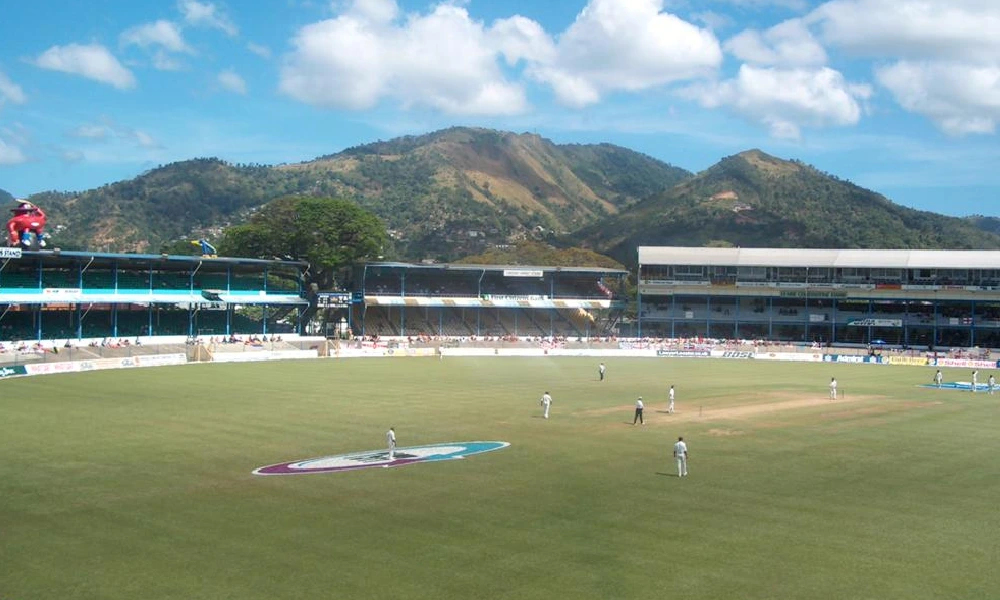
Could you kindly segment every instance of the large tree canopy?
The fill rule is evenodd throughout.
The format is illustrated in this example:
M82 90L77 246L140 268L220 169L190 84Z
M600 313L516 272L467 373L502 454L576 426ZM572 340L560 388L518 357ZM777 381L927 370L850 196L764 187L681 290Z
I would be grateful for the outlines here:
M376 216L350 201L337 199L304 197L287 197L270 202L253 215L247 224L227 228L218 248L221 255L302 260L310 263L310 281L316 283L322 288L330 288L339 270L363 261L379 257L387 242L387 233L384 225Z

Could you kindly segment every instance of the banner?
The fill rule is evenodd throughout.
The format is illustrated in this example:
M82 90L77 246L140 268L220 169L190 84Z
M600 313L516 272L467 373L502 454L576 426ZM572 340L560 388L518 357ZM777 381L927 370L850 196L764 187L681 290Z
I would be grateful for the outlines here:
M844 355L828 354L823 356L823 362L836 363L859 364L882 364L886 361L877 356L857 355Z
M22 258L22 249L19 247L0 247L0 259L18 259Z
M713 358L740 359L753 359L756 354L752 351L727 351L715 350L710 352Z
M28 375L41 375L58 373L79 372L80 368L81 362L58 362L54 363L43 363L24 365Z
M950 358L943 358L933 359L928 359L928 366L965 368L980 369L989 369L998 368L998 363L994 361Z
M773 360L799 362L822 362L824 359L822 353L806 353L784 352L776 352L762 353L758 352L755 356L755 359Z
M680 357L703 358L711 357L711 351L683 350L657 350L656 355L659 357Z
M213 354L213 362L222 363L254 362L263 361L291 359L301 359L318 358L318 350L265 351L229 352L223 353L217 352Z
M0 367L0 379L19 376L28 375L24 365L14 365L12 366L8 366Z
M855 319L848 322L848 325L853 326L878 327L902 327L902 319L869 318L865 318L863 319Z
M151 367L186 364L188 359L184 353L176 353L174 354L148 355L139 355L127 357L93 359L81 361L29 364L24 366L28 375L40 375L113 369Z
M541 278L543 277L543 270L521 269L506 269L502 272L504 277L518 277Z
M787 290L783 290L779 292L781 297L790 298L847 298L847 292L818 290L809 291Z
M889 356L887 357L883 357L883 362L887 362L892 365L925 366L928 364L928 359L924 356L915 357L913 356Z

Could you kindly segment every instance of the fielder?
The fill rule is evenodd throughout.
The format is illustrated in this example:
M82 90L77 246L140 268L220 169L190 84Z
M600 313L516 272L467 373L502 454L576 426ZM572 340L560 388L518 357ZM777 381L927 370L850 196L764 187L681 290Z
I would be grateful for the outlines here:
M673 385L671 385L669 390L668 395L669 402L667 410L668 414L673 414L675 406L675 389Z
M543 395L540 400L540 404L543 408L543 418L548 420L549 414L550 406L552 402L552 398L547 390Z
M978 370L973 370L971 377L972 381L971 382L971 390L973 393L977 392Z
M674 444L673 453L677 466L678 477L684 477L688 475L687 466L688 452L686 444L683 439L683 437L678 437L678 441Z
M996 381L993 375L991 373L988 379L988 394L993 395L995 391Z
M935 375L934 378L935 383L938 388L941 388L943 377L941 370L937 370Z
M386 440L388 448L388 457L390 461L394 460L394 453L396 446L396 438L394 430L394 427L390 427L386 434Z
M638 420L639 424L644 424L643 417L644 404L641 395L637 400L635 409L635 413L633 423L634 426Z
M835 378L831 378L829 386L830 392L830 400L837 400L837 382Z
M605 377L606 367L604 363L602 362L599 366L599 380L602 381L606 378Z

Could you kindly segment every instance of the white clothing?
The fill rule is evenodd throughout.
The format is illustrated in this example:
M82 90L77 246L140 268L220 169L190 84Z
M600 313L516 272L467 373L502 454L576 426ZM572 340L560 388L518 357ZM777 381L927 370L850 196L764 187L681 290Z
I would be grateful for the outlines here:
M603 381L605 376L606 367L602 362L599 366L599 379Z
M396 438L394 430L390 429L386 434L386 438L388 449L389 460L394 460L394 451L396 447Z
M640 398L636 403L636 408L637 410L641 410L644 409L644 405L642 400Z
M682 477L687 476L687 448L685 442L679 441L674 444L673 452L677 465L678 473L678 477Z
M971 385L972 389L972 392L976 392L977 390L978 371L973 371L972 374L972 381Z
M834 378L829 384L830 392L830 399L837 399L837 382Z
M943 377L942 373L938 370L935 375L935 381L938 387L940 387L942 383Z
M548 419L549 417L549 411L552 400L551 396L547 393L542 396L540 403L544 410L543 413L543 418Z
M669 400L668 409L668 413L673 413L675 404L675 391L672 386L669 391L669 395L668 396Z
M988 380L988 388L989 394L994 394L996 382L995 378L991 375Z

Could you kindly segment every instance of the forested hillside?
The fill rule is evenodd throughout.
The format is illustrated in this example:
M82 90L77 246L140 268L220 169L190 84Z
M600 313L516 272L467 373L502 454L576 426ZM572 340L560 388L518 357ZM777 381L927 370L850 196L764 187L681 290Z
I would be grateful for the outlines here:
M665 192L656 195L598 224L587 227L571 238L572 243L583 243L626 263L635 263L635 248L639 245L723 245L753 247L860 248L1000 248L1000 237L967 220L912 209L895 204L881 195L820 171L801 162L781 160L756 149L724 159L709 169Z

